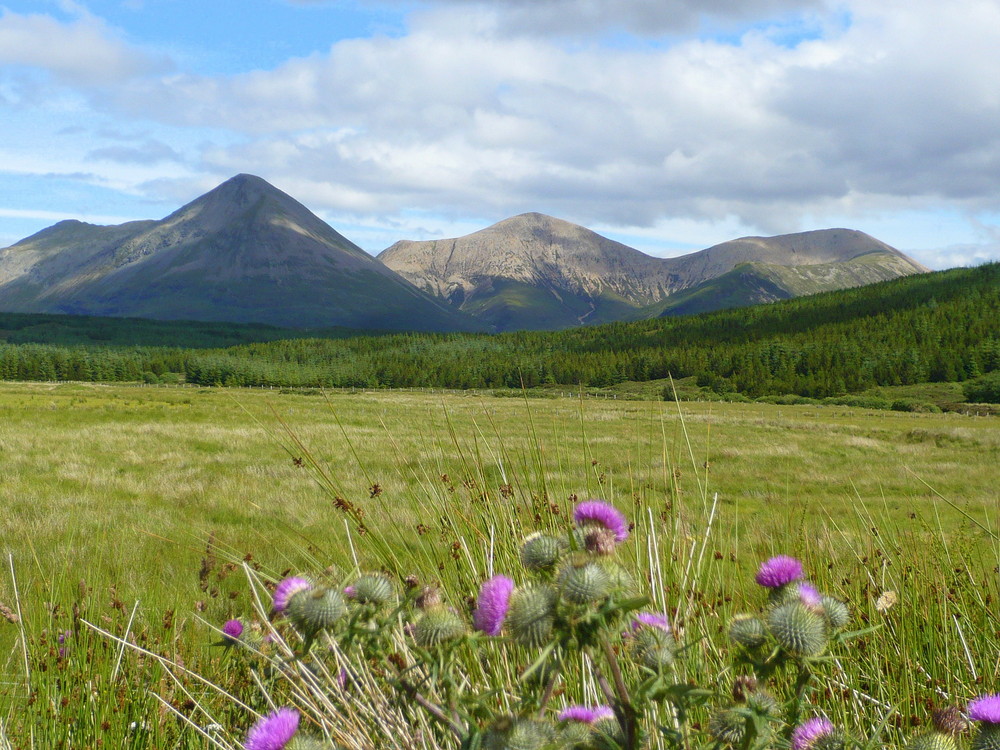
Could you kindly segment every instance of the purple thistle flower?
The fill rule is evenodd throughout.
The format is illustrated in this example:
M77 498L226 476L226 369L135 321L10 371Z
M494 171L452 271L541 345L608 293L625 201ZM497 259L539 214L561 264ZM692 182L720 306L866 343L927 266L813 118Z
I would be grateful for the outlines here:
M261 719L252 727L247 736L244 746L245 750L282 750L292 738L297 730L299 722L299 714L296 710L288 708L280 708Z
M624 516L613 506L601 500L590 500L577 504L573 514L573 519L578 525L591 524L596 524L614 532L616 542L624 542L629 536L628 524Z
M347 585L343 590L343 594L345 598L353 599L356 595L356 588L352 585Z
M970 720L984 722L990 724L1000 724L1000 694L989 694L980 696L968 704L968 712Z
M306 579L299 577L288 577L281 581L275 589L273 601L273 607L276 612L281 613L285 611L292 596L301 591L307 590L312 588L312 583Z
M798 592L801 603L810 608L818 608L822 606L822 596L818 590L811 584L807 582L801 582L798 586Z
M806 721L795 729L792 734L791 741L792 750L807 750L812 747L815 742L822 737L832 733L834 730L834 726L828 719L821 717L815 717Z
M755 578L757 584L769 588L777 588L793 581L800 579L804 574L802 563L798 560L790 556L780 555L769 559L762 564Z
M507 576L497 575L483 583L480 590L476 609L473 615L473 624L476 629L490 636L497 636L500 632L508 610L511 595L514 588L514 581Z
M239 639L244 629L243 624L237 619L230 619L222 626L222 632L225 638L229 641L235 641Z
M669 621L665 615L645 612L637 614L631 623L630 630L634 632L645 626L648 627L661 630L668 633L672 630Z
M559 721L568 722L578 722L588 724L592 724L605 719L611 719L615 718L614 712L609 706L601 705L590 707L579 705L571 705L558 714Z

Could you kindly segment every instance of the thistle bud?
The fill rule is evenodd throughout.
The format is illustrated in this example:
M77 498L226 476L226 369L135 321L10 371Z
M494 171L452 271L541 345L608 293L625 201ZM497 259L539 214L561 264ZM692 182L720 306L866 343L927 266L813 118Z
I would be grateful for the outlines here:
M484 735L483 742L483 750L540 750L551 745L556 740L556 731L552 725L534 719L503 717L493 723Z
M715 714L709 719L708 732L717 742L732 746L737 746L742 742L746 731L746 718L733 709L725 709Z
M729 629L729 636L731 640L749 649L757 648L766 642L766 629L764 623L754 616L746 614L737 614L731 622Z
M840 630L848 624L850 619L849 611L846 605L842 602L829 596L824 595L821 600L822 611L827 622L832 630Z
M522 645L533 647L541 646L547 641L552 630L554 621L555 591L547 585L534 585L516 590L511 598L507 617L507 621L514 639Z
M566 566L559 579L560 591L566 601L576 604L588 604L596 601L604 597L609 593L611 580L608 574L602 566L586 558Z
M392 598L393 590L391 582L385 577L381 575L363 575L353 585L355 601L364 604L382 605L386 603Z
M748 695L746 699L746 704L749 709L760 715L773 716L777 716L779 712L779 706L777 700L769 693L763 690L755 690Z
M619 750L625 746L625 738L621 726L616 718L609 717L600 719L592 725L593 747L597 750Z
M672 664L674 660L676 651L676 642L673 635L670 631L654 627L640 627L633 632L632 651L637 662L650 669L657 671Z
M424 587L421 592L416 598L415 603L417 607L424 611L428 611L442 605L442 598L438 587L429 585Z
M757 690L758 682L755 676L748 675L742 675L735 678L732 691L733 700L738 703L745 703L749 694Z
M413 635L417 645L426 648L432 648L451 640L457 639L466 633L466 626L459 616L451 610L440 605L426 611L416 624Z
M530 572L544 572L553 570L558 563L566 545L564 541L555 537L539 532L527 537L521 548L520 555L522 563Z
M330 628L346 611L346 606L341 593L331 588L321 587L301 591L292 596L288 604L288 614L293 624L307 636L313 636L322 630Z
M957 746L953 737L936 731L918 735L911 738L905 746L905 750L957 750Z
M932 721L936 731L944 734L953 735L957 735L963 732L968 728L968 724L957 707L951 706L935 709L932 714Z
M591 554L605 556L613 554L617 541L615 532L610 529L602 528L589 528L584 537L584 549Z
M284 750L335 750L335 746L324 740L309 737L305 737L296 735L288 744L284 746Z
M800 602L796 601L778 606L770 611L768 618L768 626L772 635L781 647L794 656L817 656L825 649L827 641L827 625L823 616L812 611Z

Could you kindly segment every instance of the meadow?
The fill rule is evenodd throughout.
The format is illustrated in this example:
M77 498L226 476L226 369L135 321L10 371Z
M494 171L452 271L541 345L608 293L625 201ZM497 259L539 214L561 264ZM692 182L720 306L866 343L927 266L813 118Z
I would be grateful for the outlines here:
M367 392L38 383L0 384L1 605L0 747L237 747L254 715L271 705L252 670L212 644L225 620L253 614L255 585L301 571L342 581L358 571L383 570L398 580L411 574L436 582L460 602L497 566L516 558L517 540L533 530L565 529L575 500L600 497L618 506L636 525L629 561L655 584L650 594L700 652L688 675L724 692L725 623L753 600L753 573L763 558L785 552L803 559L815 583L846 601L861 623L880 626L856 645L857 668L823 683L828 696L844 699L829 711L858 731L882 733L896 743L911 727L926 723L930 705L961 702L1000 685L998 592L1000 423L992 416L874 411L846 407L561 398L495 398L488 393L411 391ZM240 696L245 708L227 700L184 670L200 674ZM875 608L888 590L899 598L895 608ZM430 735L411 746L436 747Z

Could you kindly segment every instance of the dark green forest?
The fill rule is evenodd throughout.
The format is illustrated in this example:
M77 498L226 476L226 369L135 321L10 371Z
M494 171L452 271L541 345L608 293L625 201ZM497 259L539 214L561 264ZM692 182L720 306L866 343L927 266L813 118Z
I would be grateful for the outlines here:
M217 324L190 324L189 336L172 346L150 346L167 338L132 341L143 346L114 346L107 343L86 343L86 325L77 330L76 344L63 328L57 342L20 344L11 334L0 348L0 379L22 380L149 381L176 379L207 386L519 388L555 384L601 387L623 382L695 376L698 383L720 393L738 393L751 398L772 394L794 394L817 398L860 392L873 387L971 380L1000 369L1000 263L914 276L863 287L757 306L692 316L610 324L552 332L518 332L499 334L402 334L351 336L342 331L309 338L290 338L303 333L276 329L259 332L259 340L228 347L201 348ZM96 325L115 327L110 319L93 319ZM254 338L250 328L237 334ZM46 341L35 325L36 340ZM10 320L0 323L12 331Z

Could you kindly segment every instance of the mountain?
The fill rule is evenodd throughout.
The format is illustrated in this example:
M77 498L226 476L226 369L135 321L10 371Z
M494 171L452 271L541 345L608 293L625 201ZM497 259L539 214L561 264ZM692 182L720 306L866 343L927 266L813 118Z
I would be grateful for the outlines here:
M891 247L857 230L830 229L771 237L745 237L676 258L655 258L575 224L541 214L530 213L516 216L462 238L432 241L400 241L383 251L377 258L415 285L500 330L523 328L561 328L576 325L734 307L861 285L929 270ZM739 267L739 273L713 284Z
M334 230L297 201L258 177L241 173L159 221L142 221L107 227L66 220L0 251L0 311L257 323L298 328L340 326L359 328L434 330L468 330L480 327L445 303L423 293Z

